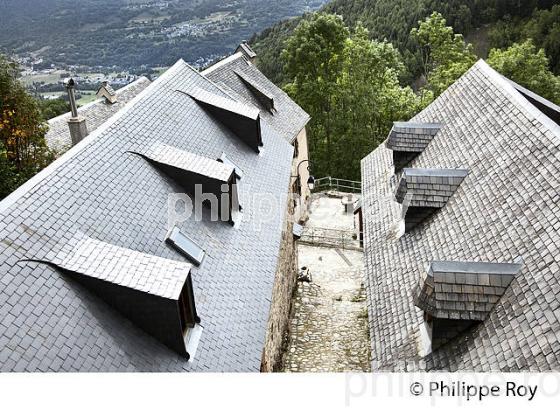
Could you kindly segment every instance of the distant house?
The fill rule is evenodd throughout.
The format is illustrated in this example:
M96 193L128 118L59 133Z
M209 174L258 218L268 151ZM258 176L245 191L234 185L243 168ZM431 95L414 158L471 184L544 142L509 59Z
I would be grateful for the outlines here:
M292 181L293 145L261 108L250 104L180 60L105 122L93 128L87 109L80 112L89 122L89 135L0 203L0 329L0 370L7 371L268 371L278 367L296 275L296 262L292 222L293 204L288 195ZM198 216L170 221L169 213L176 210L176 195L195 201L197 188L204 194L218 194L220 220L215 220L205 200ZM279 99L274 103L278 114L294 109L290 100ZM300 117L284 116L286 129L304 127Z
M244 102L259 109L263 118L294 147L292 190L300 199L296 201L295 214L295 221L304 222L308 217L308 206L311 193L308 184L311 167L309 161L306 126L310 119L309 115L284 92L259 71L253 63L256 54L245 41L239 46L234 54L211 66L202 72L206 77L223 87L225 91Z
M362 161L364 241L373 369L390 370L509 371L527 370L536 371L560 370L560 208L558 194L560 183L558 155L560 151L560 108L503 77L481 60L435 101L408 123L396 123L387 141Z
M87 130L90 134L125 106L130 101L146 88L150 84L150 80L145 77L140 78L115 92L109 85L103 84L98 91L96 100L81 107L78 110L79 115L85 119ZM72 117L70 112L48 120L49 129L45 137L48 147L55 151L59 155L63 153L72 146L72 140L70 130L68 124L68 119Z

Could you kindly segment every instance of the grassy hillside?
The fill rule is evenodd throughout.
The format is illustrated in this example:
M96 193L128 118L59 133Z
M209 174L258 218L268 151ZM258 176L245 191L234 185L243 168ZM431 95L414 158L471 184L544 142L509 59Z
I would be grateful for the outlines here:
M420 68L417 46L410 38L409 34L411 29L416 26L418 21L437 11L443 14L448 23L474 43L475 49L480 57L485 57L490 47L506 47L517 41L530 37L534 39L538 47L544 47L551 58L551 65L556 73L560 73L560 5L549 11L554 6L560 4L560 0L372 0L333 0L324 7L324 11L341 15L348 26L353 27L359 21L368 29L372 38L390 41L400 50L408 70L403 76L403 81L410 84L418 77ZM302 17L281 22L252 39L255 48L259 54L259 67L271 78L278 83L285 82L279 57L285 40Z

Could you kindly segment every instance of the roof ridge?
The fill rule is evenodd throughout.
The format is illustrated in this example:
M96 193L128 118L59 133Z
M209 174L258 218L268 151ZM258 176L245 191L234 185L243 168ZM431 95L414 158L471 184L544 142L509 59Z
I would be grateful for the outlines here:
M115 91L117 95L120 95L126 91L131 88L142 80L142 82L146 80L152 83L148 78L144 76L140 76L134 81ZM93 106L102 103L104 100L104 98L98 98L78 108L78 112L80 113ZM47 122L49 125L71 116L71 112L66 112L48 120Z
M495 70L484 60L480 59L467 73L467 74L476 67L489 76L490 80L497 86L503 90L508 98L513 103L522 111L529 116L531 120L536 120L549 129L556 136L560 138L560 125L556 124L551 118L546 115L536 107L515 88L512 83L514 83L512 80L508 79ZM542 98L544 98L536 93L535 94Z
M201 75L206 75L212 72L226 64L237 59L244 57L243 53L239 51L218 61L201 71Z

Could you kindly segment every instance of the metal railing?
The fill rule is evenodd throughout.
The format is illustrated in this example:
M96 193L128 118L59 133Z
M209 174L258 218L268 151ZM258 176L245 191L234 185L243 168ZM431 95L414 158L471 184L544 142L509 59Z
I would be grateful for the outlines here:
M336 178L328 176L328 177L319 178L315 180L315 186L313 192L320 192L329 190L333 190L341 192L361 193L361 182Z
M333 247L347 249L362 250L362 249L357 232L352 230L340 230L316 227L306 227L299 241L308 244L320 246Z

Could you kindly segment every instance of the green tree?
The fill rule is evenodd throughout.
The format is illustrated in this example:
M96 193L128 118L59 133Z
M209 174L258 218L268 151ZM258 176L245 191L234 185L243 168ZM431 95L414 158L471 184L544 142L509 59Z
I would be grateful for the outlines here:
M43 168L52 160L52 155L46 146L44 137L47 129L36 101L28 94L17 79L17 65L0 56L0 155L0 165L2 184L1 199Z
M319 15L307 22L303 22L287 42L283 56L286 62L286 69L295 80L285 88L292 96L313 118L309 126L309 139L314 173L321 176L330 175L351 179L360 179L360 160L379 145L387 136L393 121L409 119L419 108L421 101L409 87L400 87L399 76L404 69L400 55L390 43L370 40L367 30L359 23L351 36L339 17L329 15Z
M369 40L368 32L359 22L352 36L346 41L341 76L338 81L337 110L337 125L336 156L332 159L335 169L345 178L360 179L360 160L385 140L394 121L408 119L418 111L421 99L415 95L410 87L400 87L399 76L404 70L404 65L398 52L390 43Z
M48 120L71 111L70 104L61 98L58 98L53 100L39 100L39 107L41 111L42 117L44 120Z
M487 61L491 66L505 76L556 104L560 104L560 77L556 76L550 71L548 59L543 49L537 49L531 39L520 44L516 43L506 50L492 49Z
M318 13L313 15L309 20L303 20L295 30L293 35L286 41L282 56L285 72L292 82L286 85L285 89L312 117L309 132L310 150L326 160L319 163L315 171L330 176L334 170L332 160L334 154L333 143L336 118L334 114L336 100L339 89L337 82L342 71L344 46L349 33L342 20L339 16Z
M418 28L414 28L411 32L411 37L417 41L421 49L423 74L427 83L427 87L432 91L436 97L444 91L469 69L476 61L476 57L474 53L472 45L465 43L462 34L455 34L453 28L447 25L445 18L439 12L434 12L431 16L420 22Z

